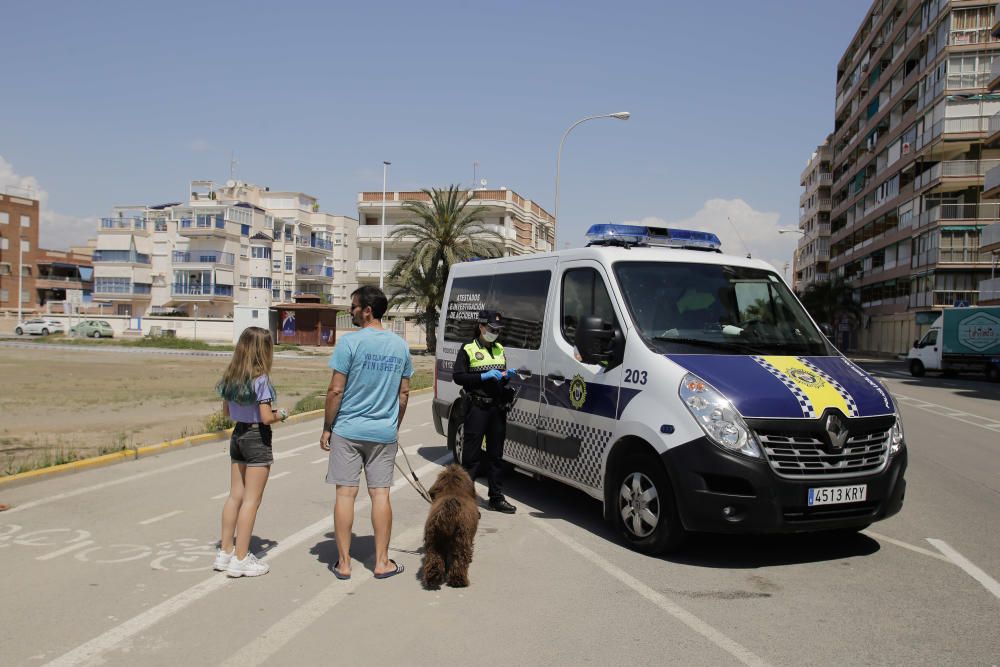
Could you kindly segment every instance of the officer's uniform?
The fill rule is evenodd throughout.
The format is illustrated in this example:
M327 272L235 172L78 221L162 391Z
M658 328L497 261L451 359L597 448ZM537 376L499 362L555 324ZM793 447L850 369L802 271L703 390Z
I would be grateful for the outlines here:
M477 332L477 337L459 351L453 367L453 377L455 382L463 387L472 402L464 422L462 464L472 477L485 476L489 486L490 507L502 511L511 512L515 509L506 503L502 491L501 471L503 448L506 432L506 406L502 403L508 379L482 381L481 374L490 370L497 370L506 375L507 367L503 346L498 342L490 344L483 342ZM502 315L493 311L483 311L480 315L479 322L498 332L502 326ZM486 454L482 457L481 446L484 435L486 440Z

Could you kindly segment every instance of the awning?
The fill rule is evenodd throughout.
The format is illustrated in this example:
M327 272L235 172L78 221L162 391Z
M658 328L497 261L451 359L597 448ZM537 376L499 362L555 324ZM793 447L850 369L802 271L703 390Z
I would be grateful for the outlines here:
M215 283L221 285L226 285L230 286L234 285L233 270L215 269Z
M97 241L97 250L130 250L132 246L132 237L128 234L99 234Z

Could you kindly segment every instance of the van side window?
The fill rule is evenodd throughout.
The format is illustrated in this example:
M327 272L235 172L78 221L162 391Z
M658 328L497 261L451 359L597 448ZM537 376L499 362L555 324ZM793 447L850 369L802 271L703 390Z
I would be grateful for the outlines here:
M473 277L454 279L446 308L446 317L444 339L449 342L468 343L478 334L477 321L480 310L490 307L487 304L492 287L493 276L471 276Z
M541 346L545 310L551 277L551 271L524 272L499 274L494 276L492 289L487 308L498 310L502 313L504 320L504 328L499 340L503 346L531 350L538 350Z
M593 268L570 269L563 274L560 308L561 328L563 336L568 343L575 344L576 329L583 316L595 315L617 326L617 321L609 294L603 280L598 272Z
M921 343L921 347L928 346L936 345L937 341L937 329L928 332Z

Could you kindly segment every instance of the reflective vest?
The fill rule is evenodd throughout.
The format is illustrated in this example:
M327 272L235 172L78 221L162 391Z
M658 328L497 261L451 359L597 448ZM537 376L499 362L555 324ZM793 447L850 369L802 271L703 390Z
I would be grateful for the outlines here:
M463 348L468 356L469 364L469 370L481 373L490 370L494 369L502 371L506 371L506 363L503 346L498 343L493 343L492 348L493 355L480 345L478 339L466 345Z

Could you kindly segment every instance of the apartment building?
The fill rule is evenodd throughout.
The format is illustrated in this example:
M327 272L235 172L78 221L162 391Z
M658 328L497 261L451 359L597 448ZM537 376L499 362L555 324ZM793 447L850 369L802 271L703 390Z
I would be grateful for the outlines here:
M80 308L90 305L93 291L93 275L92 256L90 252L72 249L66 251L41 249L37 255L36 264L37 272L35 280L36 300L39 306L44 307L53 303L73 302Z
M355 252L356 220L321 212L315 197L299 192L272 192L269 188L232 180L221 186L211 181L192 181L188 201L151 206L116 206L111 217L101 219L94 257L94 299L113 303L117 314L137 316L176 313L221 318L232 317L235 304L267 308L273 303L288 302L305 293L335 305L348 306L350 293L357 284L350 256Z
M800 184L803 189L799 204L799 229L802 234L793 257L793 289L801 294L811 283L829 280L830 234L831 188L832 184L830 135L813 152L800 176Z
M842 276L854 287L867 316L852 345L864 350L896 353L905 351L924 325L931 323L942 308L978 301L978 283L990 274L990 254L980 250L982 227L1000 218L1000 202L983 199L984 173L1000 161L1000 150L987 143L992 118L1000 109L1000 97L989 92L990 72L1000 50L1000 42L993 35L996 3L970 0L875 0L838 64L835 103L835 128L831 142L832 199L829 273Z
M36 288L40 211L39 200L12 194L0 194L0 309L16 312L19 308L25 311L34 311L38 306Z
M979 304L984 305L1000 305L1000 243L1000 222L996 222L983 228L980 239L980 251L990 253L991 264L989 278L979 281ZM1000 164L988 170L984 180L984 199L996 200L1000 199ZM1000 146L1000 113L990 118L989 133L986 144L991 147ZM1000 90L1000 58L994 60L990 74L989 90L994 93ZM1000 37L1000 13L994 17L992 34L995 39Z
M377 191L358 193L358 217L357 240L358 246L357 279L360 284L378 284L382 269L386 275L390 273L396 261L407 254L413 244L413 239L395 239L390 237L401 223L412 220L413 216L404 209L405 205L414 202L430 202L429 196L422 191L387 192L385 196L385 225L383 230L382 217L383 192ZM474 190L468 208L485 207L482 226L499 234L503 238L505 253L510 256L553 250L555 218L536 203L507 188ZM381 253L383 233L385 238L384 265Z

